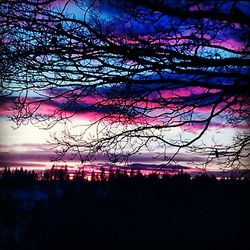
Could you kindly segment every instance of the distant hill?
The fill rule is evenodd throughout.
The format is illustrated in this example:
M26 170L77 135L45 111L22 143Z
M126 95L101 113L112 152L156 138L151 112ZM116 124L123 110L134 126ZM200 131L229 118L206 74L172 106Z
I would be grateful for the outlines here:
M187 169L191 169L189 167L181 165L175 165L159 164L147 164L137 163L133 163L135 164L131 164L127 167L138 169L149 170L155 170L159 169L163 170L174 171Z

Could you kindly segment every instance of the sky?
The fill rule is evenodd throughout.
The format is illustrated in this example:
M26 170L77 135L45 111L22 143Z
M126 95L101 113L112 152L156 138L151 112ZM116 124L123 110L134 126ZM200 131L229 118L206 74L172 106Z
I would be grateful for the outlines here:
M122 117L116 127L112 126L116 119L123 116L123 105L114 105L110 102L103 106L92 106L103 96L112 98L115 90L109 85L98 87L95 92L82 97L72 104L71 99L82 89L75 89L70 95L47 101L38 108L40 116L53 118L57 110L61 111L60 116L67 107L67 116L75 115L68 120L63 120L50 129L40 128L33 124L29 123L16 128L10 117L13 113L2 108L10 105L10 100L18 97L19 93L13 92L11 96L5 97L1 96L0 127L0 167L23 167L39 169L50 168L56 158L54 150L56 145L52 135L59 135L69 131L77 136L81 135L82 127L95 121L99 118L112 113L112 118L99 125L93 125L84 136L90 138L108 128L119 130L129 129L145 122L152 125L164 123L166 118L161 115L163 102L158 101L161 97L165 100L181 97L187 101L204 93L207 89L199 87L171 89L171 83L169 90L156 91L159 85L153 83L146 88L153 92L149 101L137 103L135 111L143 108L147 105L154 107L153 111L147 111L147 117L142 119L135 116L132 123L128 123L126 119L122 123ZM216 39L212 39L213 33L213 26L207 22L207 33L204 37L212 40L213 48L208 49L206 46L202 46L194 52L195 48L191 49L185 49L182 44L188 41L181 40L180 44L176 44L178 39L176 34L163 39L159 43L171 44L178 48L182 48L186 55L194 53L202 57L215 56L237 59L246 45L246 41L239 38L239 30L244 29L237 22L232 29L225 29L219 33ZM157 44L154 33L156 28L144 23L129 19L125 23L113 22L122 15L126 16L126 11L115 10L106 2L97 1L94 8L99 11L102 21L111 22L111 40L120 38L122 43L131 45L139 42L132 36L123 36L122 29L136 30L142 42ZM230 124L224 115L214 119L198 143L210 147L216 146L221 149L233 143L234 136L248 130L249 126L248 122L241 122L237 124ZM161 144L152 142L149 147L144 147L136 154L131 157L125 165L133 164L156 165L166 164L176 151L169 147L167 153ZM193 152L184 148L179 153L171 164L188 168L193 171L204 168L204 163L211 153ZM205 125L200 123L190 124L180 127L162 130L159 135L165 138L176 138L181 135L184 140L191 139L198 135ZM87 10L86 19L93 24L91 18L92 12L82 5L78 6L70 1L56 1L49 7L56 11L61 11L65 8L68 13L79 19L83 18L80 7ZM68 164L69 166L80 167L84 165L101 165L110 163L107 157L97 154L91 161L83 163L79 157L70 154L55 164ZM215 89L211 89L203 100L204 106L212 105L219 97ZM187 79L185 75L171 74L166 70L161 72L162 76L169 79L182 81ZM167 16L159 19L156 26L165 25L165 29L171 28L171 17ZM68 90L54 87L52 89L46 88L44 95L51 96L61 92L65 93ZM193 115L200 119L207 116L209 109L204 108L196 109ZM220 159L214 159L209 166L208 171L220 171ZM192 5L189 10L195 12L209 9L209 5ZM146 92L145 85L137 85L136 89L133 89L133 94L139 96ZM137 67L132 59L127 59L125 66L126 70L133 69ZM29 100L35 100L41 96L37 91L28 93ZM182 35L187 36L193 35L194 30L183 27ZM246 13L250 6L242 1L240 10ZM148 76L151 81L157 80L156 76L151 77L150 71L145 71L143 77ZM209 84L217 85L221 83L221 79L214 77ZM111 64L120 64L120 58L113 58ZM183 23L177 20L176 24L181 31ZM223 84L230 85L233 79L227 79ZM94 61L89 64L98 67L98 62ZM223 11L227 12L229 7L225 4ZM48 75L49 79L54 77L53 72ZM114 76L119 76L120 72L113 72ZM137 80L142 76L138 75L133 80ZM175 63L179 63L181 59L176 59ZM110 69L102 69L104 73ZM133 142L138 143L136 137ZM165 153L165 158L160 154ZM98 81L93 77L92 81ZM159 15L156 10L155 16ZM123 90L126 91L126 84ZM127 101L131 101L128 96ZM218 106L218 110L223 107Z

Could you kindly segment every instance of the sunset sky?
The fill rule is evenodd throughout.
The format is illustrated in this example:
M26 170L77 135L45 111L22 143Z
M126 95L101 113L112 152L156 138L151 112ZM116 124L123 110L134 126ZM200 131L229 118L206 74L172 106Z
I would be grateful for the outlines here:
M112 87L107 85L96 89L95 93L82 96L75 105L70 106L70 101L80 89L76 89L68 95L43 103L36 112L43 116L56 116L57 109L65 113L65 117L75 113L69 120L63 120L50 129L42 129L30 123L23 125L16 129L15 124L9 117L14 114L11 110L3 109L7 107L10 108L11 101L19 96L20 92L14 92L8 96L1 95L0 126L0 167L8 166L13 167L19 166L42 169L51 167L53 163L51 161L57 157L54 151L55 143L51 137L55 133L59 134L65 130L75 134L80 134L82 126L93 122L100 118L113 112L113 118L109 121L110 123L122 114L122 104L119 108L117 104L109 103L104 106L96 107L91 104L102 100L102 96L114 95ZM212 48L205 46L198 50L197 54L202 57L207 57L211 55L216 55L222 58L238 58L247 45L247 41L238 36L243 29L238 22L231 29L225 29L218 33L216 39L212 39L212 27L204 37L211 40ZM149 111L143 119L134 117L133 123L129 124L125 120L117 125L117 130L132 127L137 123L158 124L164 123L165 117L158 114L163 111L159 98L165 98L165 100L179 96L185 99L197 97L206 92L207 88L197 87L181 88L165 90L158 95L156 91L158 85L154 83L155 77L151 77L152 82L150 86L152 93L150 101L147 105L155 108L154 115ZM234 136L248 130L249 126L247 120L229 124L226 118L230 111L225 110L221 116L214 117L205 133L196 143L200 145L222 149L233 143ZM166 163L168 159L158 155L165 152L159 144L152 142L149 148L144 147L136 154L131 157L127 164L139 163L157 165ZM184 147L175 158L173 164L193 168L197 167L201 168L205 166L204 163L211 153L201 152L191 152ZM160 135L167 139L176 138L181 135L183 140L189 140L199 134L205 125L201 123L183 125L183 126L164 130L164 135ZM137 25L138 32L141 33L141 40L156 45L155 41L151 41L151 32L148 27L137 24L132 19L124 24L114 23L112 32L118 37L122 31L121 26L132 30L133 26ZM83 19L82 10L72 1L55 1L50 7L56 12L60 12L65 6L66 12L79 20ZM212 88L208 90L208 97L204 98L204 107L197 108L193 115L198 118L207 116L210 112L209 105L219 97L219 91ZM98 0L96 9L101 10L101 19L109 22L122 15L121 10L115 10L107 4L101 5ZM73 159L71 153L64 158L64 162L58 162L57 164L67 164L75 167L82 166L82 162L78 156ZM108 158L97 154L90 164L108 164ZM220 171L220 156L210 163L208 170L213 171ZM249 4L243 0L238 7L249 19ZM61 91L67 92L67 89L45 88L44 95L50 96ZM189 11L209 10L209 6L202 6L192 5ZM41 96L41 92L30 91L27 97L34 100ZM98 128L99 132L106 127L94 126L88 131L88 136L94 135ZM186 80L186 76L179 74L173 75L169 78L176 80ZM189 36L193 31L187 28L189 24L182 31L182 36ZM165 155L170 157L175 153L175 149L169 148ZM165 16L158 25L170 22L170 17ZM133 44L133 37L127 37L123 44ZM126 62L126 67L131 68L135 67L132 60ZM140 95L145 92L138 86L134 91ZM138 102L136 108L145 108L146 103ZM226 14L231 5L225 5L221 8ZM168 38L164 43L174 44L175 40L174 35L172 40ZM211 84L220 84L221 79L215 79ZM216 109L223 108L226 104L222 102ZM223 84L228 85L232 84L227 78ZM97 62L92 62L93 66L98 66ZM165 77L168 73L167 71L162 73ZM244 71L250 74L247 67ZM53 77L53 73L49 73L49 77ZM184 54L190 53L184 49ZM126 100L130 101L129 95Z

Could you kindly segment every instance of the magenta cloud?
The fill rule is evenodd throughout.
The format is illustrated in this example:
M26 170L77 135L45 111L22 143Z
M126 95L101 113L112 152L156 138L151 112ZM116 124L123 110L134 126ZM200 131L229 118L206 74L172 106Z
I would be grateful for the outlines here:
M61 98L53 98L52 94L58 91L57 89L45 92L50 98L52 100L45 102L40 102L40 98L29 98L25 101L29 104L26 111L32 112L34 111L36 115L59 118L86 119L93 121L101 119L112 122L116 122L134 124L154 124L163 125L165 121L165 117L164 112L178 109L180 107L179 98L185 105L180 109L185 112L192 112L192 115L203 115L203 117L207 117L211 111L211 106L219 93L219 90L215 89L207 90L206 88L198 87L191 87L187 88L182 88L171 90L152 91L152 94L148 96L146 100L138 98L138 101L134 102L133 98L129 96L125 96L126 100L126 105L133 105L134 110L138 109L139 113L133 113L129 114L127 111L123 112L123 103L121 101L111 94L110 98L104 93L87 94L80 90L75 90L71 91L61 90ZM13 98L6 98L1 107L0 108L0 116L10 116L14 114L13 112L12 105ZM205 123L189 123L187 122L182 128L193 132L198 131L204 128ZM207 100L203 98L204 104L197 107L194 107L192 103L192 99L203 95L205 92L207 96ZM218 111L226 107L230 101L234 101L232 96L228 100L217 105L215 111ZM220 120L216 122L211 122L209 127L217 127L221 126ZM244 124L236 124L235 128L244 129L248 128L248 126ZM240 104L234 104L233 109L237 111L241 109ZM140 116L140 109L147 110L146 114ZM167 104L168 99L173 102L171 104ZM16 101L20 102L23 100L19 99ZM224 113L231 112L226 110ZM228 126L233 126L229 124Z

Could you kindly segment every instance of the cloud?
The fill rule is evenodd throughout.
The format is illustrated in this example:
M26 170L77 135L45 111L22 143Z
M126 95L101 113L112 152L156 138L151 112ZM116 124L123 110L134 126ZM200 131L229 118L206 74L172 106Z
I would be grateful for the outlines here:
M49 153L41 151L42 152L33 152L27 151L25 152L3 152L5 153L0 152L0 162L8 161L11 162L46 162L50 161L50 157L51 159L54 155L53 153ZM31 150L30 148L29 150Z
M54 155L43 152L19 153L8 152L10 153L0 153L0 163L1 161L0 167L26 167L42 169L50 167L55 163L49 161L49 157L52 157ZM192 168L184 165L179 164L175 164L168 165L160 163L156 161L152 162L146 162L151 156L144 156L139 158L145 163L138 163L140 162L128 164L127 163L126 168L131 168L152 171L158 170L167 171L188 170ZM97 156L96 160L89 165L80 165L86 169L89 167L94 168L103 166L107 168L108 167L115 167L119 165L112 164L106 160L104 156ZM78 168L80 161L76 158L73 160L71 159L69 167L72 168ZM67 162L59 162L55 164L63 165L67 164L68 166ZM134 159L140 160L135 156Z
M42 169L46 167L46 165L41 163L35 162L17 161L19 162L11 161L1 161L0 168L1 170L1 168L10 167L27 167L32 169L37 168Z
M176 165L170 164L172 165L160 164L147 164L135 163L133 164L129 164L129 168L130 167L137 169L154 170L158 170L156 169L163 170L174 171L184 169L182 170L186 169L190 169L189 167L177 164Z
M178 117L172 119L173 111L185 113L185 118L188 122L191 117L198 120L206 119L210 113L213 106L220 96L219 91L214 89L207 91L206 88L197 87L157 90L159 85L140 85L131 86L128 91L128 84L120 84L121 89L115 90L111 87L101 87L96 89L94 93L77 89L70 90L66 89L58 89L58 88L47 90L46 94L49 100L41 103L41 99L37 97L29 98L26 101L30 103L28 111L35 112L34 116L38 119L56 118L87 119L85 120L96 121L100 119L111 122L119 122L125 124L138 124L163 125L170 119L178 121ZM2 106L0 109L0 116L14 115L11 107L14 97L6 97L1 100ZM195 133L204 128L205 123L188 123L181 128L184 130L188 130ZM220 127L221 121L214 121L210 123L210 128L215 127ZM228 103L228 101L218 105L216 111L225 107ZM233 109L240 110L240 106L235 104ZM59 94L60 98L54 98L53 95ZM143 98L149 90L150 94ZM244 128L240 124L239 129ZM227 114L227 110L223 113ZM237 116L237 112L233 115Z
M12 163L15 165L29 162L44 163L52 162L51 161L56 158L55 152L51 149L51 145L46 143L40 144L26 143L28 144L14 144L10 145L0 144L0 163ZM158 165L168 161L172 156L169 152L165 157L161 156L157 156L156 152L152 153L148 152L149 153L145 153L133 155L129 158L129 162L136 164L151 164L152 167L156 163ZM195 161L202 162L206 156L206 155L201 156L199 155L192 154L192 156L182 153L180 153L173 159L177 162L191 162ZM81 163L80 156L73 157L69 154L64 159L65 162L70 161L70 162ZM109 160L106 156L97 154L93 162L109 162ZM17 151L17 149L21 149L21 151Z

